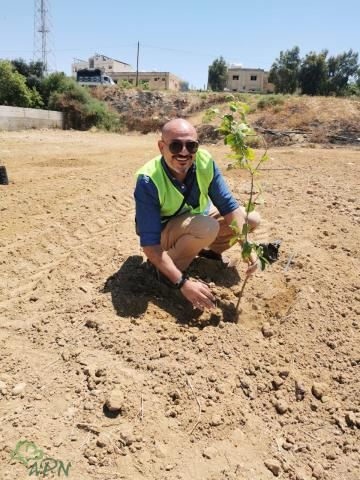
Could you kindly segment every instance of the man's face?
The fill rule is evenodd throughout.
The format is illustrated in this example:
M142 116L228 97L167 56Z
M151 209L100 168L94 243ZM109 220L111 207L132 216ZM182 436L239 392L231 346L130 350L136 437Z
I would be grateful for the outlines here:
M197 135L195 129L190 125L182 124L180 123L169 130L164 134L162 139L158 143L160 151L164 158L167 165L174 175L174 176L180 180L184 179L188 170L189 170L195 160L196 152ZM178 153L174 153L174 146L182 149ZM185 144L189 142L187 146Z

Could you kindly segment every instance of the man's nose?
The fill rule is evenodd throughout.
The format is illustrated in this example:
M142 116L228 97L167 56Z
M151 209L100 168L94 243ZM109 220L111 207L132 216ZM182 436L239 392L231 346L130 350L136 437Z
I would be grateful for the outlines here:
M181 149L180 154L188 156L189 154L190 156L190 152L187 149L185 141L182 145L182 151Z

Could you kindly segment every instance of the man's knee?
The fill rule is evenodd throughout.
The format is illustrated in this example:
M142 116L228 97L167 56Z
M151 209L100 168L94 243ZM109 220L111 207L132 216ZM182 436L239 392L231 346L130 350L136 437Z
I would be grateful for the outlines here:
M211 217L204 215L196 215L190 219L189 230L191 235L195 236L197 238L205 238L209 240L209 241L213 241L218 235L220 226L218 221Z

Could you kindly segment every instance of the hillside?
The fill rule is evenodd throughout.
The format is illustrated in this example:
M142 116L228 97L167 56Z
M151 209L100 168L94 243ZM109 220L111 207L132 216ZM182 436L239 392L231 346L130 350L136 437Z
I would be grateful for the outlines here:
M245 94L238 94L234 97L251 105L250 123L260 131L265 133L266 140L271 144L278 145L290 145L295 143L308 144L343 144L360 145L360 99L337 98L331 97L318 97ZM121 91L115 87L103 89L97 89L96 95L110 104L112 108L119 113L126 128L131 131L135 130L144 133L157 130L169 119L176 117L185 117L198 126L203 124L204 111L208 108L216 106L221 109L229 95L225 93L190 92L178 93L129 90ZM216 141L217 137L211 128L201 126L204 141Z

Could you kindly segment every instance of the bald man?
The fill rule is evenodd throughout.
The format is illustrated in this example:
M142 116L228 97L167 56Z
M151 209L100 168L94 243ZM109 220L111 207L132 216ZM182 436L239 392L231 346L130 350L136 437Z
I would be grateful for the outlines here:
M136 203L136 223L141 245L146 256L151 263L172 286L179 289L185 298L198 309L214 308L214 298L208 286L201 282L186 278L185 271L195 257L205 249L207 256L221 259L221 253L229 248L229 240L234 235L229 225L235 219L240 229L245 221L245 209L239 205L230 192L220 171L209 153L205 149L200 149L196 129L184 119L175 119L165 123L158 145L161 154L147 163L137 172L137 181L134 195ZM257 256L253 253L246 274L253 274L257 268ZM248 216L252 230L258 225L260 217L254 211Z

